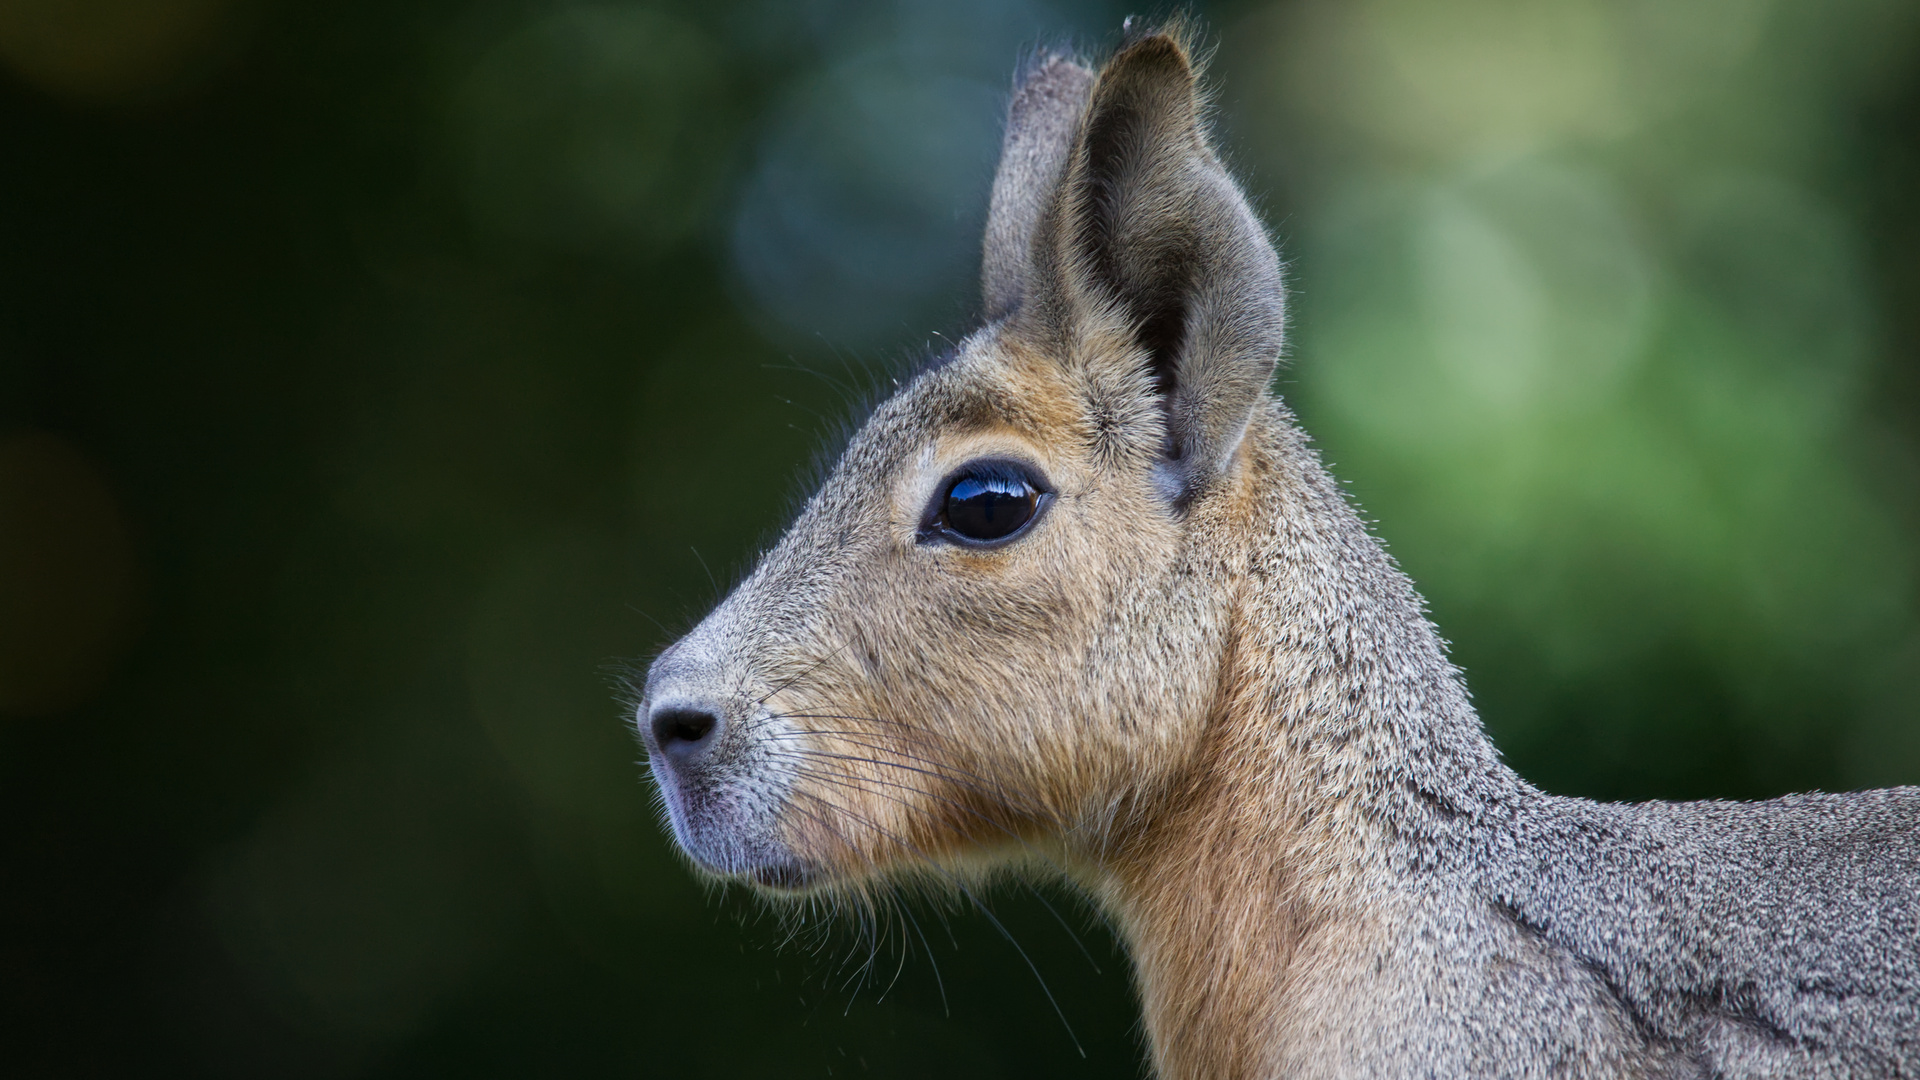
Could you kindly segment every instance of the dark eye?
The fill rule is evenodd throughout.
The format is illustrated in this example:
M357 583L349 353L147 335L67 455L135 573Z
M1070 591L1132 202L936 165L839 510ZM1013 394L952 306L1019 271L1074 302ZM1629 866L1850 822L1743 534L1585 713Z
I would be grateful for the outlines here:
M1004 539L1018 532L1035 517L1046 494L1016 466L975 468L963 473L949 485L939 510L939 523L946 532L968 541L989 542Z

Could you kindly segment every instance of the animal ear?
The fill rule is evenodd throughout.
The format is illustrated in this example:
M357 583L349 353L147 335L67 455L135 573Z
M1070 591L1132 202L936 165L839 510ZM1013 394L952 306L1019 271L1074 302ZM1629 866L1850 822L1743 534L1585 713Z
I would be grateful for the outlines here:
M1033 240L1039 222L1055 194L1095 77L1093 72L1062 55L1041 52L1024 65L1011 98L1000 161L993 184L983 249L982 288L986 316L989 321L1001 320L1018 307L1027 290Z
M1145 363L1166 421L1165 453L1157 472L1165 496L1183 507L1227 467L1268 384L1283 346L1285 311L1281 265L1265 230L1207 142L1198 76L1178 27L1129 41L1103 68L1095 82L1057 191L1044 216L1032 256L1036 288L1048 294L1031 312L1063 344L1118 330L1139 346L1125 364Z

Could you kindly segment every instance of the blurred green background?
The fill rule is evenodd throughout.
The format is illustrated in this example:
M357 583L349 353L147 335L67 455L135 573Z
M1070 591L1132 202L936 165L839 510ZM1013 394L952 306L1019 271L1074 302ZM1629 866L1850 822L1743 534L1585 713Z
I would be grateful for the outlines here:
M980 915L923 905L869 949L855 928L812 917L796 930L749 899L699 885L671 853L609 683L613 661L643 659L695 619L779 526L855 393L969 319L981 221L1009 71L1036 42L1107 46L1127 9L1104 0L640 2L313 0L0 0L0 1043L10 1075L1138 1076L1140 1051L1122 956L1072 898L999 889L988 900L1058 1000L1085 1058L1018 953ZM1293 362L1278 382L1426 596L1510 762L1550 790L1608 798L1745 797L1920 781L1920 7L1909 0L1308 0L1208 4L1222 141L1286 248L1295 292Z

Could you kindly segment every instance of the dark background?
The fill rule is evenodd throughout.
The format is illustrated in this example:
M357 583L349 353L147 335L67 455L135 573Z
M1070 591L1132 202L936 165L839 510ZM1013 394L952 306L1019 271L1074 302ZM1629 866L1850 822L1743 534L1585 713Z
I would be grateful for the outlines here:
M1141 1065L1124 958L1074 898L1007 885L987 897L1018 949L976 912L927 901L872 931L700 885L671 853L609 679L689 626L782 524L805 470L861 388L969 321L980 224L1009 71L1037 41L1108 47L1126 9L1097 0L671 3L235 0L0 0L0 1057L10 1075L1134 1076ZM1521 773L1555 791L1605 798L1737 798L1920 781L1920 5L1876 0L1557 1L1208 3L1222 140L1291 258L1296 342L1279 384L1429 599L1496 737Z

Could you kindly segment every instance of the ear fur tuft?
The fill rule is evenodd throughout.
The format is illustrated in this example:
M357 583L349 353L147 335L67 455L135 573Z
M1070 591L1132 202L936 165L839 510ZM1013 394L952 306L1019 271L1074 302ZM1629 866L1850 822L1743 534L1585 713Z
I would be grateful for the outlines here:
M1013 302L996 309L989 289L989 312L1011 317L1017 331L1061 350L1101 333L1128 336L1139 348L1114 362L1144 366L1165 419L1165 451L1158 475L1169 500L1181 507L1201 493L1230 462L1281 353L1286 316L1279 260L1262 226L1208 143L1191 23L1183 21L1133 33L1090 82L1068 146L1055 166L1055 188L1044 197L1007 197L1004 204L1040 207L1018 218L1030 231ZM1001 180L995 182L995 215L1003 205ZM990 228L989 259L997 244Z

